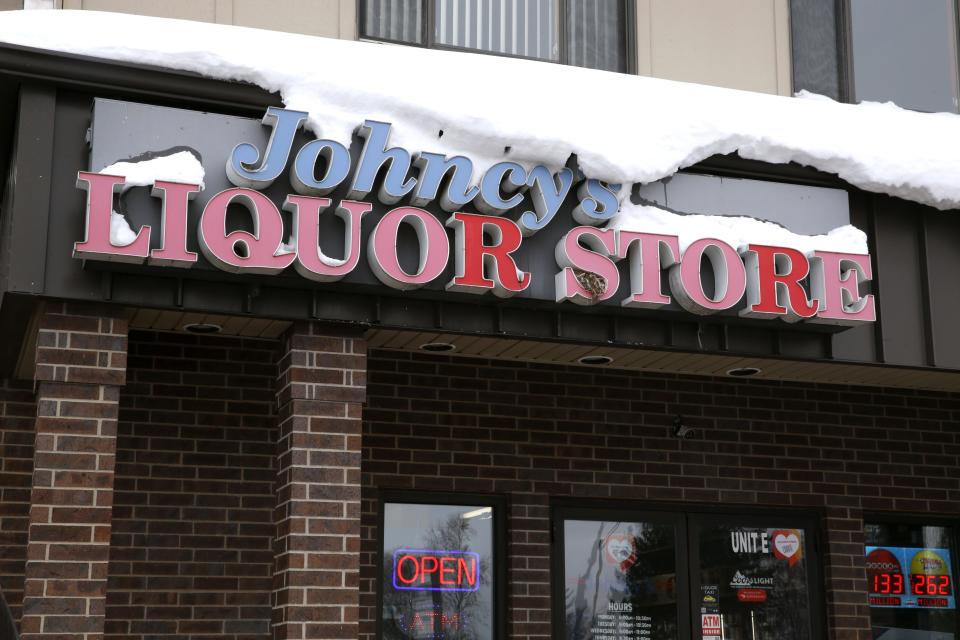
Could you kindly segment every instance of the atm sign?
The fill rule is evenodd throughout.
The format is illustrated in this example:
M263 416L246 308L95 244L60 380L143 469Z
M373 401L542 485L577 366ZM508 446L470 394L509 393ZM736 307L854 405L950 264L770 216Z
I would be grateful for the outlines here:
M705 640L711 640L714 638L722 638L722 622L720 614L701 614L702 626L702 635Z
M480 579L479 573L480 559L479 553L460 551L420 550L400 549L393 553L393 587L398 590L431 591L455 591L470 592L479 591Z

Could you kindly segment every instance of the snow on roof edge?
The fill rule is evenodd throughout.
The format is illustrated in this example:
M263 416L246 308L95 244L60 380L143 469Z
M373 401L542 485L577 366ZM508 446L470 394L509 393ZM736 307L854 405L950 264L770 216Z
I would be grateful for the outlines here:
M510 159L560 166L575 152L588 176L615 182L652 182L718 153L739 152L742 157L774 163L796 162L836 174L853 185L946 209L960 206L960 156L952 152L960 141L960 117L953 114L923 114L876 102L852 106L822 99L804 100L523 60L313 37L232 26L99 12L61 11L8 11L0 15L0 42L189 71L218 79L247 81L280 93L288 107L309 111L311 128L319 135L344 141L364 117L394 122L394 143L414 149L463 153L490 163L503 159L503 147L511 147ZM346 64L326 65L324 60L350 61Z
M0 15L0 42L187 71L222 80L247 81L280 93L287 107L309 112L309 125L317 135L347 143L353 130L365 118L393 122L393 143L415 150L468 154L481 170L503 159L561 167L574 152L587 176L617 183L649 183L714 155L738 152L742 157L773 163L795 162L834 174L855 186L946 209L960 207L960 119L955 114L922 114L887 104L846 105L823 99L805 100L525 60L313 37L240 27L100 12L62 11L7 11Z
M773 163L795 162L834 174L857 187L947 209L960 207L960 155L952 152L960 142L960 117L953 114L924 114L901 109L889 103L842 104L802 92L799 99L518 59L322 38L223 25L87 11L17 11L0 13L0 42L117 61L194 72L214 79L249 82L280 94L286 107L309 112L308 126L317 135L348 144L357 125L367 118L394 123L391 144L414 150L467 155L475 162L475 180L492 164L504 160L561 168L573 153L587 176L611 182L648 184L717 154L739 153L744 158ZM612 226L641 230L665 224L680 228L683 237L703 227L689 228L698 219L733 244L749 232L754 241L776 238L778 244L802 249L825 242L832 249L866 253L866 235L848 225L823 236L806 236L751 219L711 222L716 216L683 217L654 207L639 207L626 203Z

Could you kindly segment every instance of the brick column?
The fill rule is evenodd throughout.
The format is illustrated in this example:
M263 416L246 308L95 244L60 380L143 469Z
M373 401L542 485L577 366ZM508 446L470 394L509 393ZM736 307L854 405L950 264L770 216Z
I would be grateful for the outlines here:
M0 591L11 611L12 617L18 625L21 619L32 477L34 428L36 409L32 385L28 382L5 380L0 385ZM0 637L3 637L4 626L0 622Z
M119 389L125 383L127 348L127 323L108 307L48 303L40 321L36 355L37 412L22 626L23 640L97 640L103 637L106 588L110 538Z
M834 506L828 506L826 514L827 550L824 560L826 576L828 625L834 640L871 640L872 636L869 605L867 600L868 584L866 572L864 550L864 521L860 509Z
M277 501L274 518L276 527L272 630L274 640L356 639L358 635L359 587L361 411L366 392L366 342L357 334L317 324L304 324L294 326L285 336L279 366L277 391L279 432L277 459Z

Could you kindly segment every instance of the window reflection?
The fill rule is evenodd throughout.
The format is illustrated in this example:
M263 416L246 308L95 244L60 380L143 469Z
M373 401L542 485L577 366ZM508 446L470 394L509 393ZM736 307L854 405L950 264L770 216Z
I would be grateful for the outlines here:
M725 523L704 526L699 533L701 595L701 615L719 615L722 632L715 635L726 640L807 640L812 637L810 626L810 605L807 581L807 558L805 533L803 529L741 527Z
M956 6L952 0L850 0L850 11L854 90L856 101L893 101L900 106L925 111L957 112L957 51Z
M382 623L382 638L390 640L493 640L493 510L490 506L468 505L433 505L390 503L384 505L384 521Z
M673 525L651 523L566 520L564 524L565 626L567 640L611 640L653 638L668 640L678 637L675 532Z
M810 519L803 517L775 521L745 515L667 514L634 514L632 521L563 518L562 523L563 598L560 636L568 640L643 640L648 638L696 640L811 640L820 634L815 622L823 611L811 596L811 581L818 574L809 539Z

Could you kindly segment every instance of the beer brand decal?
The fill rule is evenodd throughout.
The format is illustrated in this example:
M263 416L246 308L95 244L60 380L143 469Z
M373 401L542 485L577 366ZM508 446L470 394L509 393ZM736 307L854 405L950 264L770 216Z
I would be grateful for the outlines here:
M739 589L755 587L761 589L772 588L774 581L773 577L763 576L758 576L748 575L737 569L729 584L730 588Z
M876 320L874 296L860 294L860 285L873 278L870 256L826 251L804 252L759 241L735 247L715 238L699 238L683 248L675 235L605 227L618 212L622 186L580 176L569 168L526 167L513 161L496 162L474 181L474 165L470 158L425 152L415 153L390 145L391 124L367 120L356 130L364 146L354 162L347 148L334 140L312 139L295 150L294 141L308 114L271 106L261 122L272 130L264 150L249 143L236 144L225 165L226 177L233 186L210 197L200 213L196 234L198 252L188 248L190 203L202 189L202 185L156 180L150 193L162 203L158 226L142 225L125 245L114 244L110 231L115 195L128 187L123 176L79 171L77 185L87 191L84 239L74 245L74 258L190 269L201 255L217 269L239 274L275 275L292 268L304 279L321 283L338 282L357 270L364 257L371 273L384 286L405 291L442 283L447 291L509 297L528 290L535 278L553 282L555 301L591 306L611 299L625 307L656 309L674 303L690 313L705 315L736 309L741 316L846 325ZM549 226L569 197L576 199L571 214L575 226L565 231L553 248L557 269L550 274L524 270L516 255L524 241ZM287 171L293 191L279 205L263 192ZM335 215L343 225L342 240L320 237L321 220ZM252 223L241 230L227 213L240 208ZM401 247L416 243L416 264L401 258ZM372 216L374 198L392 208L381 216ZM347 196L335 202L329 195L338 187ZM442 213L439 217L423 208L433 203ZM328 254L320 245L337 247Z

